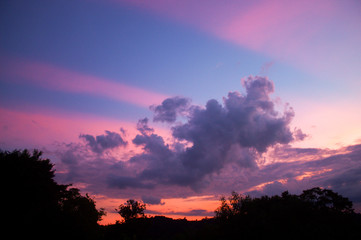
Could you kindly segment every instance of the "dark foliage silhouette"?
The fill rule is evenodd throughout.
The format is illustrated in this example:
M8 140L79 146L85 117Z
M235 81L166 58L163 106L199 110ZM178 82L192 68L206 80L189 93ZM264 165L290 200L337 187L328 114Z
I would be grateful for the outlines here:
M134 218L130 221L126 221L121 224L110 225L105 227L105 239L228 239L269 239L273 238L282 239L361 239L361 219L360 214L356 214L352 208L352 202L331 190L318 188L312 188L299 195L294 195L286 191L279 196L263 196L259 198L253 198L233 192L229 198L222 197L220 205L216 210L214 218L207 218L200 221L188 221L184 219L176 220L160 216L156 217Z
M126 203L120 205L118 210L117 208L116 210L124 220L125 221L129 221L129 220L141 217L144 217L144 212L146 209L146 204L136 201L132 199L128 199Z
M292 207L302 207L305 209L310 209L314 211L320 210L337 213L348 213L353 214L352 202L348 199L328 189L322 189L316 186L315 188L304 190L302 194L298 196L296 195L290 195L288 191L283 192L281 196L275 196L271 197L265 196L253 199L248 196L243 196L235 192L232 193L227 202L226 197L221 197L221 206L215 210L216 218L223 219L230 219L237 216L248 214L251 209L257 207L257 204L274 204L273 207L277 207L280 205L278 210L281 210L281 206L287 207L287 205L292 204Z
M57 239L66 238L74 239L78 238L85 239L98 239L99 235L99 228L97 221L105 214L103 210L96 210L95 203L87 194L85 197L80 194L79 189L73 188L68 188L72 185L65 185L57 184L54 179L55 175L54 165L50 163L50 159L42 159L40 151L34 150L32 156L27 150L21 151L16 150L12 152L0 151L0 157L2 168L1 180L4 197L3 214L10 219L5 221L9 224L16 224L20 225L23 231L13 231L10 236L14 239L21 238L20 234L26 234L27 237L35 237L38 239Z
M355 214L350 200L328 189L322 189L318 187L303 191L301 195L292 195L287 191L283 192L281 196L263 196L259 198L252 198L248 196L243 196L234 192L228 200L221 198L221 206L215 211L217 221L220 225L221 229L222 237L231 237L242 233L243 236L262 238L273 236L287 236L293 239L315 238L324 239L326 238L331 239L337 238L342 239L354 239L361 236L361 230L360 214Z
M214 227L210 222L202 220L203 221L188 221L185 219L173 219L162 216L157 216L153 217L136 218L121 224L110 225L103 227L106 229L104 237L108 240L122 239L153 240L170 240L175 239L179 240L186 239L184 240L193 239L211 239L211 235L215 229L211 229ZM208 226L210 231L205 231Z
M352 202L347 198L343 197L337 193L333 192L332 190L326 189L322 189L318 187L307 190L303 191L304 192L300 195L300 199L311 204L314 209L319 210L331 210L337 212L353 213L354 211L352 207Z
M176 220L162 216L146 217L144 213L147 205L131 199L119 206L118 212L125 220L109 226L101 226L97 223L105 213L102 209L97 210L94 200L87 195L82 196L78 188L71 188L71 185L63 185L56 183L54 166L49 159L41 159L41 152L35 150L31 155L27 150L21 151L9 152L0 151L0 161L2 165L1 184L3 192L3 215L5 223L3 234L12 239L34 238L39 239L126 239L168 239L269 239L361 239L361 216L353 211L351 200L331 190L317 187L303 191L300 195L294 195L286 191L279 196L264 196L257 198L253 198L234 192L227 198L222 196L220 206L216 209L214 218L206 218L200 221L188 221L184 219Z

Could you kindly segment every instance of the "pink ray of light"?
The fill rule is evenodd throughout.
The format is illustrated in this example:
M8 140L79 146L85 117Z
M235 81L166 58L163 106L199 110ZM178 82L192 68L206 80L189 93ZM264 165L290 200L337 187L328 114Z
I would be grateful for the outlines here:
M6 77L3 79L10 79L17 81L19 84L28 82L45 88L67 92L78 93L82 93L114 99L118 101L131 103L143 107L148 107L153 104L161 103L168 96L143 89L131 86L108 79L85 74L69 70L46 63L31 61L24 59L16 58L2 57L0 60L1 65L0 74Z
M354 82L359 80L355 74L359 74L359 58L355 52L360 52L359 42L361 38L361 32L359 26L360 17L354 9L358 5L351 1L342 2L333 0L324 0L316 1L308 0L298 1L276 0L242 1L178 1L156 0L152 1L130 0L107 0L111 2L128 4L187 26L226 41L257 52L287 63L310 73L328 80L332 77L345 77L346 72L349 79Z

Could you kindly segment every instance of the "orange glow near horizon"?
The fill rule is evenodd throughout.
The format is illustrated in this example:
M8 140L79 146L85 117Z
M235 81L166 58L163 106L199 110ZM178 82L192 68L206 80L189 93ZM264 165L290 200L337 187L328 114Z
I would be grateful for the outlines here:
M188 220L200 220L206 217L212 217L215 215L211 214L206 216L194 215L190 215L189 211L196 210L204 210L213 213L220 204L219 199L212 195L207 195L205 196L195 196L184 198L174 198L162 199L161 204L155 205L147 204L147 209L145 212L145 216L164 216L175 219L181 219L185 218ZM119 205L124 203L127 199L108 198L103 196L95 196L95 200L98 208L105 208L107 215L102 217L104 218L99 223L103 225L113 224L117 221L121 221L122 220L119 214L115 210ZM147 210L156 212L158 213L147 213Z

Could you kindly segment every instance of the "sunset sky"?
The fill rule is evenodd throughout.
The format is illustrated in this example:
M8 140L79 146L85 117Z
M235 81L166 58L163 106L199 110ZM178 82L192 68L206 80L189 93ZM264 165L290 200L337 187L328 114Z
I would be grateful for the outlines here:
M318 186L332 189L353 201L355 209L360 213L361 205L361 0L303 0L299 1L277 0L231 1L151 0L52 0L5 0L0 2L0 150L39 149L55 164L57 182L64 184L71 183L94 198L98 208L104 207L108 214L101 223L113 223L121 217L113 210L130 198L147 202L147 214L193 219L212 216L221 196L235 191L255 196L280 194L284 190L297 194L305 189Z

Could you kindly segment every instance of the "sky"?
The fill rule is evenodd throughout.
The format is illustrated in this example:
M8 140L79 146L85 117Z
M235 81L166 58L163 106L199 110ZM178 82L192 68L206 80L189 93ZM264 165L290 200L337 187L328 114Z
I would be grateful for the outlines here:
M355 210L361 211L361 18L361 2L356 0L285 1L280 0L224 1L156 0L152 1L128 0L99 0L45 1L6 0L0 2L0 149L10 151L16 149L38 149L55 164L56 180L63 184L72 184L95 199L98 208L105 208L108 214L103 219L102 224L113 223L121 217L113 210L130 198L146 202L148 215L163 215L175 218L199 219L213 216L222 195L229 196L232 191L255 196L279 194L286 190L295 194L316 186L332 189L353 201Z

